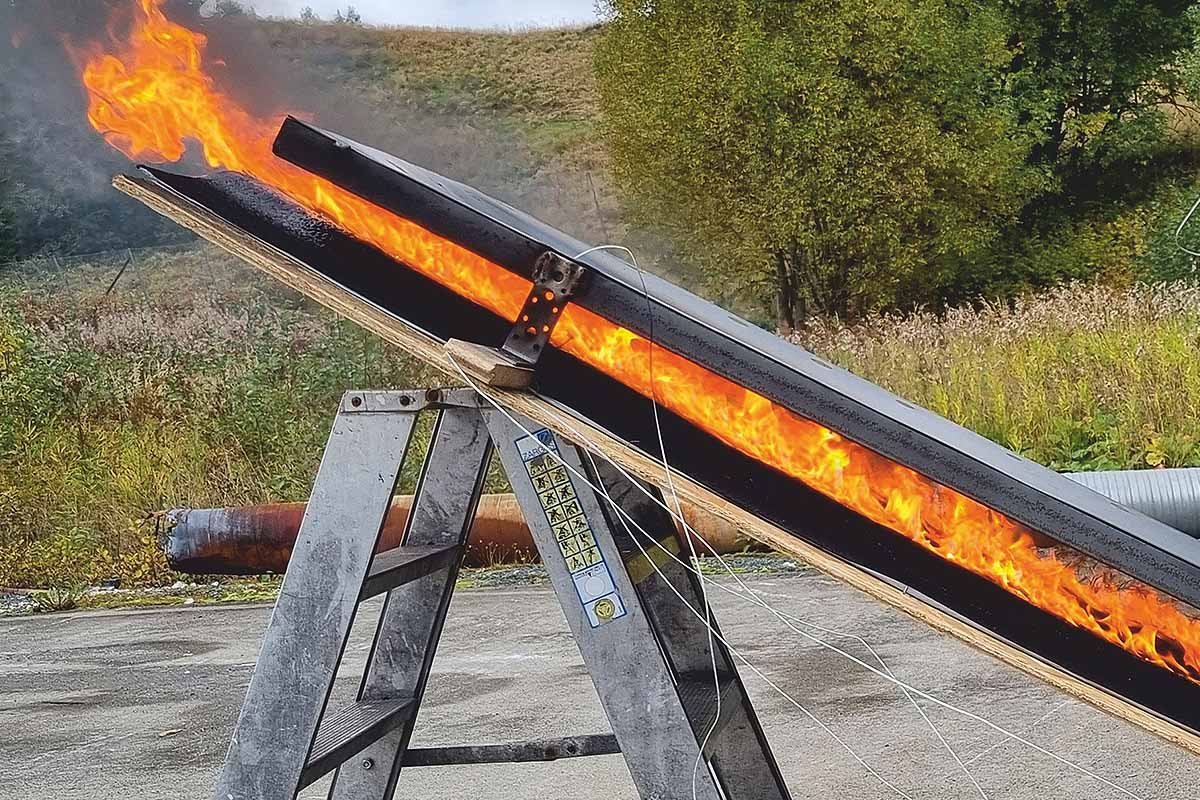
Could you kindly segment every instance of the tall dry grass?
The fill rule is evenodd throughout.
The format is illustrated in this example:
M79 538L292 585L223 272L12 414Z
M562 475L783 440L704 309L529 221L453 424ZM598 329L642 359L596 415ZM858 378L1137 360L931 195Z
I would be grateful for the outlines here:
M47 281L0 286L0 585L62 585L117 576L132 584L172 581L158 553L153 513L174 506L213 506L303 499L308 493L339 395L348 388L434 385L444 380L357 328L289 294L268 293L225 262L190 255L131 278L128 291L104 298L112 269L98 269L95 281L66 288ZM813 351L1055 469L1083 469L1200 464L1200 288L1181 284L1128 290L1074 285L1005 305L902 317L880 316L854 327L815 323L798 338ZM204 275L204 284L171 279L172 271ZM416 473L411 464L402 480L411 485Z
M942 317L926 312L905 316L877 316L853 327L819 322L795 337L800 344L858 374L1039 462L1064 470L1200 465L1200 288L1189 282L1124 288L1089 285L1069 285L1008 303L952 310Z
M435 379L413 360L352 325L311 307L200 295L185 300L136 296L90 303L56 296L6 293L0 287L0 585L65 585L119 576L131 584L170 581L155 536L155 512L175 506L215 506L305 499L340 395L353 387L422 385ZM406 466L405 482L413 483L417 463Z

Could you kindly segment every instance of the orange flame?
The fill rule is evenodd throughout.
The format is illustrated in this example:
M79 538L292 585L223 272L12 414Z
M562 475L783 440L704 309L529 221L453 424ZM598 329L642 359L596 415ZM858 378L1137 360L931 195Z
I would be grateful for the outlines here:
M798 480L937 555L995 583L1029 603L1165 669L1200 684L1200 623L1155 591L1093 561L1087 579L1059 555L1079 556L1068 548L1041 551L1029 529L983 505L855 443L582 308L569 305L553 335L553 344L648 397L652 393L664 406L738 450ZM514 320L530 287L529 282L461 247L273 156L270 146L279 121L253 117L219 89L204 70L205 37L168 20L159 9L163 0L138 0L134 24L126 38L113 38L111 50L76 51L90 98L88 120L114 146L133 158L175 161L183 156L188 142L197 142L209 166L244 172L286 194L305 208L334 220L353 235L507 319ZM649 366L653 350L653 387Z

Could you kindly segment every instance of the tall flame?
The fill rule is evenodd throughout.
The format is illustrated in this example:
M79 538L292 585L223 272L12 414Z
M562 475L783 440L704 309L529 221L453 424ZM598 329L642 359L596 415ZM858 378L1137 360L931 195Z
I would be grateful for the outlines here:
M658 402L739 451L794 478L941 557L991 581L1029 603L1165 669L1200 684L1200 623L1154 590L1109 569L1098 569L1085 578L1059 556L1074 553L1068 549L1040 550L1031 530L975 501L855 443L578 306L568 306L554 333L552 344ZM88 120L111 144L133 158L175 161L182 157L189 142L198 143L209 166L244 172L280 191L310 211L330 218L355 236L508 320L516 319L530 282L463 248L271 155L271 143L279 121L254 117L221 91L204 69L205 37L167 19L159 8L164 0L137 0L132 29L123 37L112 35L108 52L99 47L75 50L90 99Z

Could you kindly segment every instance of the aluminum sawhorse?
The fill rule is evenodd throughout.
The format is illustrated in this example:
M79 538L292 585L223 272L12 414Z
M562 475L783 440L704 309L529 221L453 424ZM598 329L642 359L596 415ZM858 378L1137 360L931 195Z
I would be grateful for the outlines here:
M727 650L707 633L701 589L694 575L662 552L680 553L680 537L669 514L628 479L549 432L492 409L471 389L348 392L342 400L215 792L216 800L290 800L323 775L335 773L329 797L339 800L391 800L403 766L541 759L621 751L643 800L693 800L693 768L697 762L695 797L701 800L788 800L788 792ZM409 751L410 740L493 448L507 473L614 734L548 742ZM425 412L437 418L401 547L373 553L419 416ZM325 711L359 602L387 594L357 701L341 710ZM715 644L718 681L714 681L709 642ZM662 547L643 538L630 517Z

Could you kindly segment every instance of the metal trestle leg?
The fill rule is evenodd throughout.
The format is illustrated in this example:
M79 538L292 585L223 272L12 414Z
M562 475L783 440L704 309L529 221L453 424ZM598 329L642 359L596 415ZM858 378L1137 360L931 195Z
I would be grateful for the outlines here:
M714 800L729 798L784 800L789 796L727 650L717 642L712 654L703 621L688 606L705 614L701 590L688 570L668 561L648 561L616 503L657 541L678 552L679 542L671 518L621 475L594 469L577 447L562 444L546 429L529 435L504 415L483 408L475 392L460 389L398 392L349 392L342 401L214 795L219 800L292 800L300 790L326 774L335 774L329 797L339 800L391 800L403 766L539 760L622 752L640 795L648 800L693 800ZM412 750L408 747L494 446L510 479L614 732L545 742ZM419 413L437 416L402 545L379 555L374 552ZM360 602L387 594L357 701L342 709L325 709ZM716 658L718 679L714 685L711 663Z

